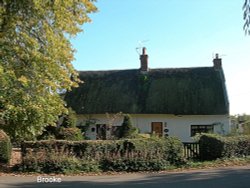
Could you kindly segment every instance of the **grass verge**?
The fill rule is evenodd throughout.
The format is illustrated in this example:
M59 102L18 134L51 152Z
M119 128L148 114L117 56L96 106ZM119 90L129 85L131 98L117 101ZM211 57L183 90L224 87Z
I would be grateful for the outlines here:
M218 168L225 167L241 166L250 165L250 156L242 158L231 158L219 159L212 161L206 161L202 162L198 161L186 161L186 163L178 167L174 166L172 166L167 169L163 171L149 171L129 172L123 172L125 171L117 172L110 171L106 172L101 172L99 171L95 172L91 172L71 171L67 171L69 172L63 174L53 173L49 173L49 175L54 175L52 174L59 175L64 175L68 176L75 175L94 176L105 175L118 175L136 173L158 173L171 172L175 172L187 170L204 169ZM8 170L8 172L4 171L6 172L1 171L1 167L0 169L0 175L5 175L3 174L10 175L30 175L32 176L41 175L41 173L29 172L22 172L14 170ZM42 175L47 175L43 173L42 173Z

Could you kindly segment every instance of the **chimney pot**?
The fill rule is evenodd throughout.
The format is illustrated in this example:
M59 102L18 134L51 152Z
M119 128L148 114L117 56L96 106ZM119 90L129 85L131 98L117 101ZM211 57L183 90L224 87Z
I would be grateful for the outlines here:
M148 70L148 55L146 53L146 49L144 46L142 49L142 55L140 55L141 66L140 69L142 72L147 72Z
M216 52L215 57L213 60L214 68L217 69L221 69L222 65L222 60L223 59L219 58L219 54L217 53Z

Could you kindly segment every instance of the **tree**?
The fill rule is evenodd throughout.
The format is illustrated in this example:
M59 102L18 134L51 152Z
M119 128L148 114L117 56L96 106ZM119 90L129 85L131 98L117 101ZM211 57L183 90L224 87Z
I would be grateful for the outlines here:
M243 7L243 18L245 22L243 28L246 34L250 35L250 0L245 0Z
M39 140L56 139L62 139L64 132L67 132L67 129L72 130L76 130L81 133L81 132L76 126L77 121L77 117L75 112L72 108L68 108L68 113L66 114L62 114L59 118L56 126L50 126L52 125L46 126L46 127L43 131L43 133L36 138Z
M230 116L232 127L232 129L231 134L234 135L244 134L245 135L250 135L250 115L244 114L239 115L238 113L238 115Z
M92 20L87 15L97 10L92 0L0 0L0 44L1 48L0 59L0 128L2 128L14 139L23 138L30 139L42 133L43 129L48 125L55 125L59 115L67 112L66 107L58 91L69 90L80 82L78 75L71 63L74 58L74 50L71 45L69 39L81 31L81 25Z
M120 138L132 138L136 137L136 136L138 133L138 129L132 125L131 118L129 115L125 115L124 118L121 128L120 133Z

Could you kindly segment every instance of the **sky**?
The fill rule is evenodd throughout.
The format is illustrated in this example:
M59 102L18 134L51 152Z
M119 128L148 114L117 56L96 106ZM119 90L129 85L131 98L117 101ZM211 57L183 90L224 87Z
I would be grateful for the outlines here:
M140 67L138 48L145 46L149 57L149 68L200 67L213 66L212 60L216 52L220 55L225 76L230 105L230 114L234 115L243 113L250 114L250 102L249 98L250 94L250 36L245 35L243 28L243 13L242 8L244 0L156 0L100 0L95 3L99 12L89 15L93 22L82 25L83 32L71 39L72 45L76 49L75 58L73 64L76 70L101 70L136 69Z

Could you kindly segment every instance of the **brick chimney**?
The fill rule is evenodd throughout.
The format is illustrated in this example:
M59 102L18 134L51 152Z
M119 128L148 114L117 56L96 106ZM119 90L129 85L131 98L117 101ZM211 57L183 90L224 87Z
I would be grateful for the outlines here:
M144 46L142 49L142 55L140 55L141 66L140 69L142 72L147 72L148 70L148 55L146 53L146 49Z
M222 60L223 59L219 58L219 54L216 53L215 58L213 60L214 68L217 69L221 69L222 65Z

